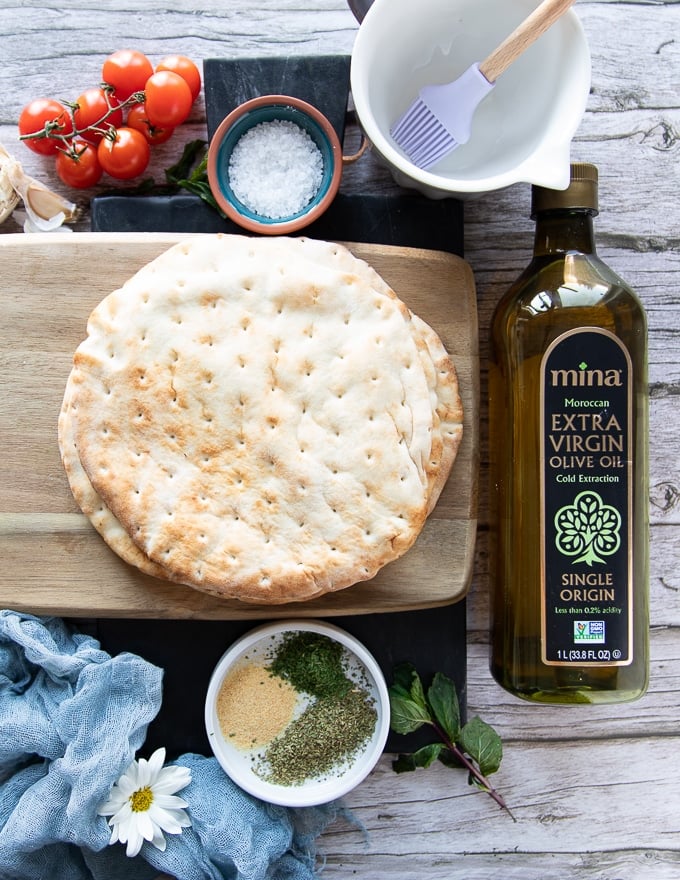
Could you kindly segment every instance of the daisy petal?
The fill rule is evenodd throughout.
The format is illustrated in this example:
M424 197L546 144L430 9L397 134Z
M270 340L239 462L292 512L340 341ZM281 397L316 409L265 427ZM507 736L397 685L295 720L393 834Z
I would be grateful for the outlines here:
M131 858L137 856L141 849L143 842L143 838L139 833L135 825L130 825L129 828L130 834L127 840L126 855Z
M168 810L167 812L174 817L175 820L183 827L191 827L191 821L184 810Z
M160 772L153 786L155 792L166 794L171 794L187 786L191 781L191 772L186 768L178 766L164 767Z
M163 771L163 766L165 762L166 751L164 747L161 747L154 751L149 760L149 765L153 778L157 778Z
M125 824L129 820L131 813L130 805L128 802L121 807L108 821L109 826Z
M144 839L149 840L153 838L155 827L154 823L151 818L150 811L138 812L135 817L135 826Z
M139 761L133 760L124 773L119 781L119 785L121 780L126 779L129 781L133 788L138 787L139 765Z
M161 830L157 828L151 841L152 845L162 852L164 852L166 848L166 840Z
M172 811L177 821L181 828L186 828L191 827L191 821L187 815L184 811L180 810L181 811Z
M152 776L148 761L142 757L139 761L137 766L135 790L141 789L149 786L152 780Z
M179 809L186 808L189 804L179 796L166 794L159 794L154 790L154 803L163 808L168 809Z
M136 782L129 775L123 775L119 780L117 784L117 790L114 789L115 794L125 800L139 787Z
M176 834L181 832L182 827L177 818L176 814L170 811L155 807L151 816L153 823L164 831L172 834Z

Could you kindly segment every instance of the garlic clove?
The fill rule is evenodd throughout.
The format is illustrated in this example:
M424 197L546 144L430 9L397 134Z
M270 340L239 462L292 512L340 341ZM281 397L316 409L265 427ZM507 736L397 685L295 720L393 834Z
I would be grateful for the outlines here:
M43 223L54 223L57 217L61 216L61 223L70 221L75 217L76 205L70 202L35 181L30 181L21 194L28 214L34 224L40 228Z

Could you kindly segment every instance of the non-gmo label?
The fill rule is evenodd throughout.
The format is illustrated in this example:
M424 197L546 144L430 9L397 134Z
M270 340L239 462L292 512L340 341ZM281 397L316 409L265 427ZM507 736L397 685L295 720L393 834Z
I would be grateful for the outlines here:
M605 630L606 624L604 620L594 620L582 621L574 621L574 630L573 634L575 643L601 644L605 644Z
M632 380L629 354L614 334L597 328L586 328L566 333L555 341L543 357L541 375L542 587L542 632L543 662L550 664L624 665L632 662L632 590L631 541L632 469L631 454Z

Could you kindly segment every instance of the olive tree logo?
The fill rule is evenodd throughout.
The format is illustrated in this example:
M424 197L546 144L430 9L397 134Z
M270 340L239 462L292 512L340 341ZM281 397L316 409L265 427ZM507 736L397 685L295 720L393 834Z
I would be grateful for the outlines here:
M604 563L603 556L609 556L616 552L620 546L621 515L613 506L606 504L597 492L587 490L577 495L572 504L564 506L557 511L554 521L556 530L555 544L558 551L567 557L576 556L572 563L584 562L590 566L595 562Z

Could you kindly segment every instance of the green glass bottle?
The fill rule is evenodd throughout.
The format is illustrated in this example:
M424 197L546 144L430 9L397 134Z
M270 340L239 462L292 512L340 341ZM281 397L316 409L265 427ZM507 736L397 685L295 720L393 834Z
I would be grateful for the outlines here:
M491 327L489 378L491 637L491 671L498 683L516 696L535 702L568 703L620 702L641 697L648 683L648 428L647 325L645 313L636 294L597 256L592 221L598 210L598 174L595 165L577 163L571 165L571 183L565 191L532 188L532 217L536 222L533 260L497 305Z

